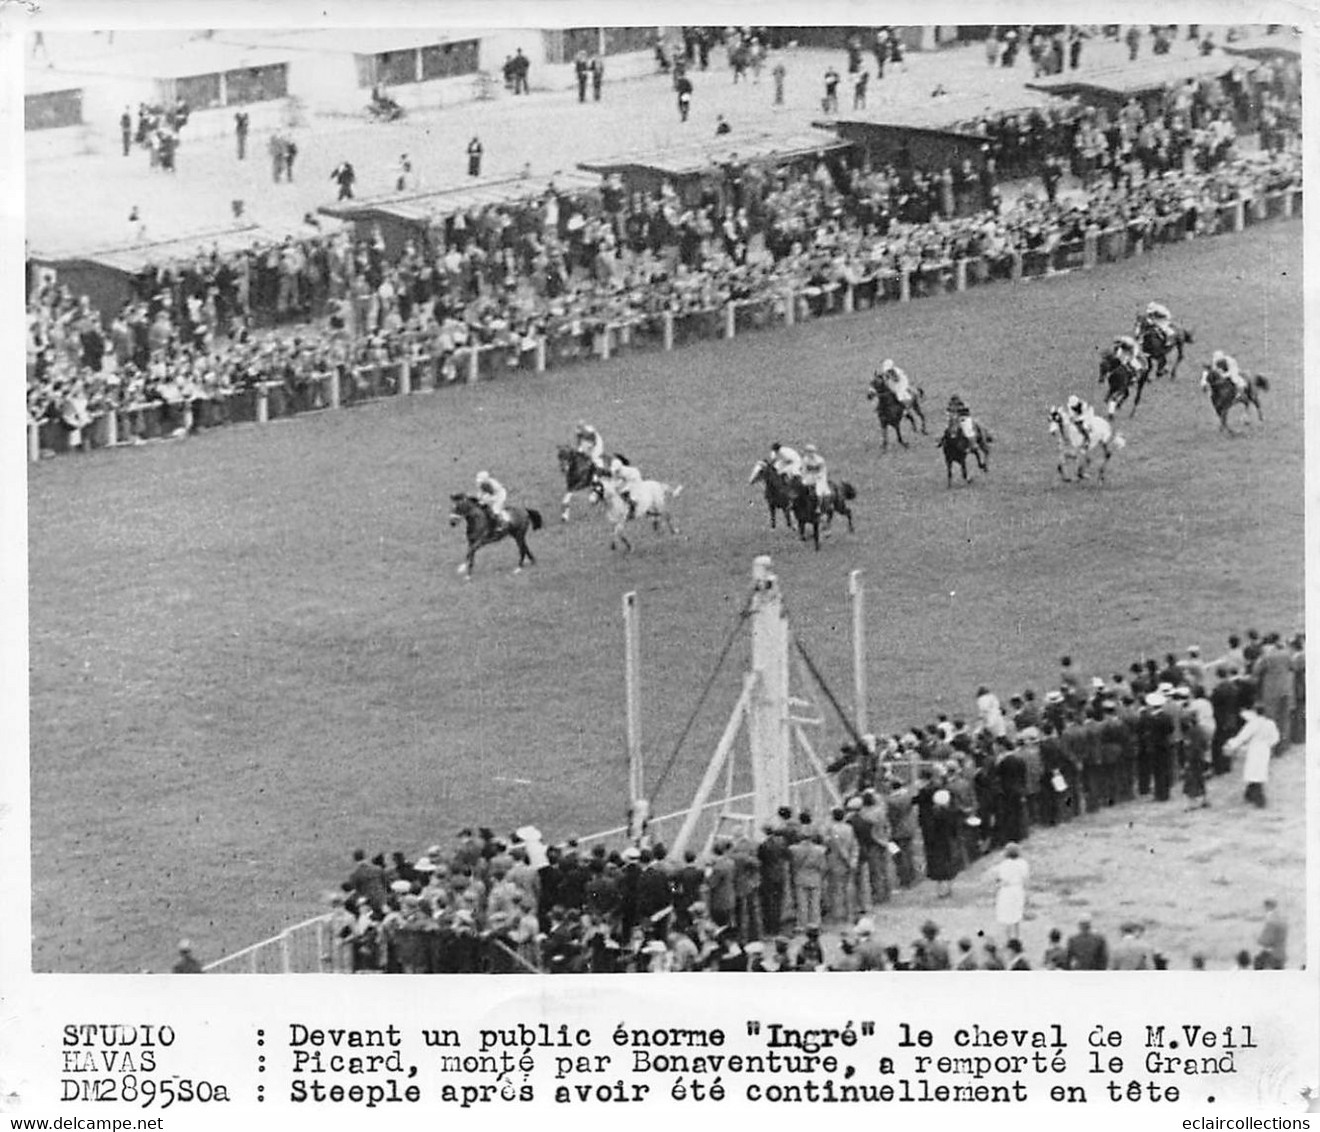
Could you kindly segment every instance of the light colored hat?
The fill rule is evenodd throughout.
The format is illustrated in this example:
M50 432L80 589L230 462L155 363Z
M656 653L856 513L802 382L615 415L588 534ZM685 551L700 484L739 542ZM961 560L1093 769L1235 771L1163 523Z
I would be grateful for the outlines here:
M1050 690L1045 697L1045 702L1052 704L1062 703L1064 699L1063 693L1058 690Z
M1171 683L1165 682L1161 682L1158 686L1156 690L1161 695L1167 696L1174 691L1174 687Z
M867 915L859 919L854 929L857 935L862 936L869 936L875 933L875 923L873 919Z
M894 363L891 359L885 359L882 363L882 370L886 371L895 368Z
M411 891L411 885L407 880L399 879L392 882L391 887L392 891L399 894L404 894Z
M938 806L947 806L951 801L951 795L949 791L945 790L937 790L932 796L933 803Z
M763 954L765 950L765 946L763 942L758 940L754 940L746 945L744 949L748 955L758 955Z
M490 478L490 473L486 471L478 471L476 479L479 481L484 480Z
M1160 707L1165 705L1167 701L1165 695L1157 691L1148 694L1145 698L1145 702L1148 706L1155 707Z
M413 865L414 871L421 872L433 872L436 868L435 864L427 857L422 857Z

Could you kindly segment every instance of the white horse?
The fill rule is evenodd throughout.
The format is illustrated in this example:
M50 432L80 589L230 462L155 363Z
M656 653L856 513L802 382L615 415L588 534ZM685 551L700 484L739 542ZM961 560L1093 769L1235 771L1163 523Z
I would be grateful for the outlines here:
M1104 483L1105 468L1113 453L1125 447L1127 441L1115 431L1109 420L1093 415L1087 423L1088 436L1084 436L1081 430L1066 409L1057 406L1050 409L1049 431L1057 437L1059 445L1058 471L1064 482L1073 482L1065 470L1065 465L1077 464L1077 480L1086 479L1086 473L1097 452L1103 456L1098 473L1099 482Z
M670 504L682 493L683 485L673 486L653 480L642 480L631 485L629 492L636 509L631 513L627 499L622 496L612 478L603 478L594 485L592 499L605 503L607 518L613 528L610 547L615 550L620 541L628 552L633 548L624 533L625 524L633 518L650 517L654 531L659 532L662 520L671 534L678 534L670 514Z

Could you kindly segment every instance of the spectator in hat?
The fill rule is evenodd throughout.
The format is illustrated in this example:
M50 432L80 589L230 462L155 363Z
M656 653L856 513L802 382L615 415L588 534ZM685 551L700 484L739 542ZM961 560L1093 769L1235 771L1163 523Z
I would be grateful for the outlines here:
M1269 633L1263 641L1261 653L1252 665L1251 674L1257 685L1257 700L1261 710L1274 724L1280 736L1274 754L1282 754L1289 744L1291 732L1291 718L1293 707L1294 682L1292 658L1283 646L1278 633Z
M467 146L468 175L475 178L480 176L482 159L484 152L484 148L478 136L474 135Z
M1087 914L1079 918L1077 933L1070 937L1066 945L1067 970L1108 970L1108 950L1107 943L1103 935L1093 931L1091 916Z
M798 927L819 930L822 922L821 900L827 862L827 852L820 834L812 833L801 838L790 847Z
M1024 953L1023 945L1020 939L1013 937L1006 942L1006 950L1008 954L1008 970L1015 971L1032 970L1031 966Z
M1109 970L1144 970L1154 968L1150 949L1141 941L1142 927L1133 921L1122 925L1120 940L1112 950L1109 959Z
M931 797L932 806L925 843L926 871L928 878L936 882L938 897L949 897L952 892L951 884L957 872L956 860L957 844L961 835L962 815L952 805L952 797L948 789L937 789Z
M191 942L184 938L178 945L178 958L171 969L173 974L190 974L203 973L203 968L193 953Z

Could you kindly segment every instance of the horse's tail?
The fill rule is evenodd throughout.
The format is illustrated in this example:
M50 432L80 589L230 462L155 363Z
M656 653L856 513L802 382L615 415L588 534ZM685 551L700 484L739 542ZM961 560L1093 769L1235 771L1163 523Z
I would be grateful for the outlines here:
M1110 443L1115 450L1122 450L1126 445L1126 439L1120 434L1115 433Z
M1267 378L1263 375L1258 373L1255 378L1254 383L1255 387L1263 391L1269 391L1270 387L1270 384Z
M856 498L856 490L852 484L844 480L840 485L842 497L846 502Z
M982 428L980 433L985 444L988 445L994 442L994 436L986 429Z
M1192 330L1189 328L1183 328L1182 332L1183 342L1186 344L1192 344L1194 341L1194 336Z
M528 508L527 513L532 530L541 530L543 523L542 514L537 510L532 508Z
M682 493L684 485L680 484L672 487L665 485L671 497L672 498L676 498Z

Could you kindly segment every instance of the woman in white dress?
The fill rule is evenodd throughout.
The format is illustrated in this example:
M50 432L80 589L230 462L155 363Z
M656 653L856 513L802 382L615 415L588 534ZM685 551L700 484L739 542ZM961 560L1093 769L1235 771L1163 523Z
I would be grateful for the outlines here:
M1016 843L1010 842L1005 848L1004 859L991 870L998 886L996 896L995 913L997 922L1005 929L1007 939L1018 938L1020 924L1024 916L1026 899L1026 886L1031 872Z

